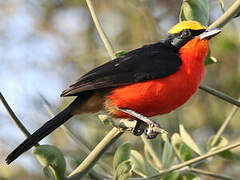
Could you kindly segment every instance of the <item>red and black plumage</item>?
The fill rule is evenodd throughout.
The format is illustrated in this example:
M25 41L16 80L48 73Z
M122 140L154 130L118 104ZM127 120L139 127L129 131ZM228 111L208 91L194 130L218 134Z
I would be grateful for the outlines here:
M68 107L46 123L18 146L5 160L9 164L24 152L28 150L38 142L74 115L89 112L95 112L104 109L113 117L126 118L130 116L120 111L117 108L125 108L130 109L138 113L149 117L170 112L180 106L188 100L196 90L202 78L204 70L203 66L203 62L208 50L208 39L221 31L217 31L208 33L205 27L194 21L186 21L176 25L175 27L171 29L168 37L160 42L144 46L129 52L120 57L106 63L94 69L83 76L62 93L61 96L78 96Z

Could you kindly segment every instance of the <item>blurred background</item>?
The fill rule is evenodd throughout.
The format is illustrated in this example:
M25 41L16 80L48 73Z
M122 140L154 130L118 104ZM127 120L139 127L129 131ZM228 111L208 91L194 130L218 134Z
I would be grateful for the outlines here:
M110 59L98 35L84 0L0 0L0 90L14 111L30 132L34 131L51 117L44 106L43 96L55 113L65 107L73 99L69 98L60 98L59 96L64 89L86 72ZM145 44L155 42L165 36L170 27L177 23L182 1L166 0L123 0L119 1L111 0L95 0L94 3L98 17L115 50L130 50L140 47ZM199 145L204 144L218 129L231 110L231 105L208 94L199 90L184 106L169 114L159 117L155 117L171 134L178 131L178 127L181 122L191 134ZM239 90L240 64L240 28L239 20L236 19L224 27L223 32L211 42L212 55L217 58L218 63L207 66L204 80L202 84L209 85L237 99L240 94ZM8 115L1 103L0 105L0 178L15 179L45 179L42 173L42 168L30 151L25 153L8 167L3 160L25 138ZM74 118L66 123L74 133L78 137L91 149L101 140L112 127L104 126L96 114L87 114ZM41 144L49 143L55 145L61 149L69 162L67 168L70 173L73 162L72 157L79 152L76 144L67 136L63 130L59 129L42 141ZM219 157L210 162L206 168L215 172L219 172L240 178L239 172L240 162L228 161ZM142 142L136 137L129 133L125 133L120 139L106 154L103 159L111 164L112 156L119 144L128 141L133 143L135 149L141 152ZM240 113L238 112L224 133L230 142L240 141ZM218 0L210 0L210 24L218 18L223 13ZM235 1L229 0L225 2L226 9Z

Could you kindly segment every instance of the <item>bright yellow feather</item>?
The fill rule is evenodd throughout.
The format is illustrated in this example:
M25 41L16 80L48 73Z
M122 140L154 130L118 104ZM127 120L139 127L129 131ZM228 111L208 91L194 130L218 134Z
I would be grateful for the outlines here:
M207 28L199 23L200 22L194 21L183 21L177 24L168 31L169 34L173 34L178 33L185 29L189 29L196 30L206 29Z

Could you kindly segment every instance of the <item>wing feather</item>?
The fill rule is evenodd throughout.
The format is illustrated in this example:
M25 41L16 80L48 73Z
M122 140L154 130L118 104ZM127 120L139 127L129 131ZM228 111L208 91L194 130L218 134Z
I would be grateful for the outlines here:
M165 77L174 73L178 70L182 62L177 51L172 48L161 42L158 43L147 45L129 52L122 56L106 63L90 71L84 75L71 85L70 85L68 89L64 90L61 96L74 96L79 94L84 91L88 91L106 88L111 88L124 85Z

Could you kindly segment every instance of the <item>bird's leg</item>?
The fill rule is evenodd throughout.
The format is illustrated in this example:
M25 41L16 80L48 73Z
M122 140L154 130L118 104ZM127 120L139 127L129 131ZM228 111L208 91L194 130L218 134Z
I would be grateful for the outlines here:
M169 133L165 130L161 128L160 124L151 119L148 118L134 111L129 109L119 108L118 109L118 110L130 115L137 118L138 119L142 121L147 124L147 127L146 127L144 132L147 137L147 138L151 139L155 138L158 134L167 133L165 134ZM139 126L142 125L137 123L135 128L133 132L135 131L136 133L139 129L138 125ZM141 133L141 130L140 131Z

